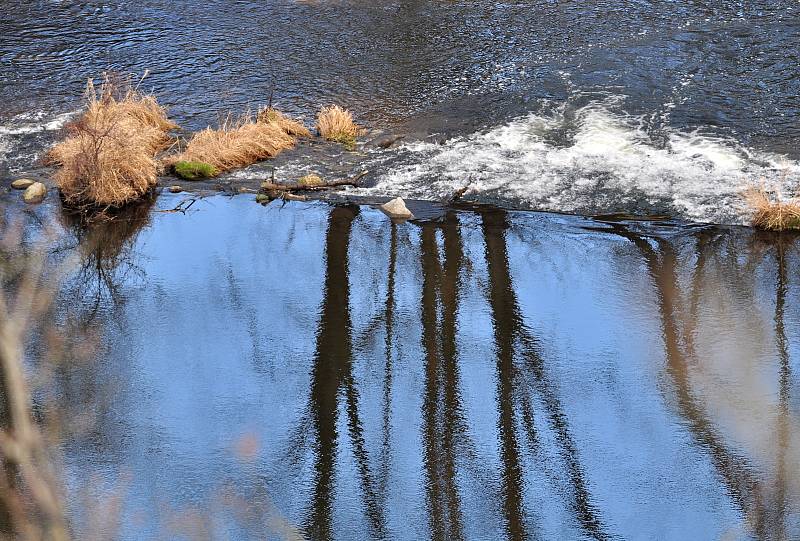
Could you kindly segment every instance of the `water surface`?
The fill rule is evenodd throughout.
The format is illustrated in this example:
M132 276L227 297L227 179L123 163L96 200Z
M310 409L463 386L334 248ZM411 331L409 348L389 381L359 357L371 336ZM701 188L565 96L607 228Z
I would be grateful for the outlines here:
M157 213L133 215L127 226L79 231L86 260L76 279L65 283L64 305L101 333L103 347L82 375L97 388L82 399L98 421L90 433L64 441L71 489L123 495L123 538L163 537L186 525L243 540L297 533L313 539L790 539L800 535L797 368L798 322L796 307L798 254L794 237L763 235L748 229L596 220L485 209L474 212L442 211L438 220L394 225L374 208L289 203L262 207L241 197L206 199L190 214ZM177 200L163 196L155 208L172 208ZM103 238L104 252L93 250L92 238ZM97 401L104 390L112 393L110 402Z

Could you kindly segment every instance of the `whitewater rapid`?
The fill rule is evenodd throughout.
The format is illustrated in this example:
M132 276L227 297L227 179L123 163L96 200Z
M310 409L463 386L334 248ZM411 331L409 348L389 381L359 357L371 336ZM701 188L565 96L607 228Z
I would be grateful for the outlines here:
M43 111L21 113L0 124L0 165L4 164L13 172L23 171L34 166L41 155L52 142L49 137L41 138L39 137L50 132L55 132L63 128L78 112L73 111L56 114L51 114Z
M761 184L788 197L796 190L800 174L798 163L783 156L754 151L732 139L700 132L662 129L655 138L645 127L645 120L614 111L605 104L593 104L571 111L562 108L546 114L530 114L507 123L472 135L456 137L442 143L412 142L399 148L400 158L378 177L376 185L358 192L373 195L400 195L408 198L442 199L469 185L466 196L483 201L506 203L533 209L584 214L622 213L639 214L667 214L685 220L725 224L747 223L748 213L740 193L748 187Z

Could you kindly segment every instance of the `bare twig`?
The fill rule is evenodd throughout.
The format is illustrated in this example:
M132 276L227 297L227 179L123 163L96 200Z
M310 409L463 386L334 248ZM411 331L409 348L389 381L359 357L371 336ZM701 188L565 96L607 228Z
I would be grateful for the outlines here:
M175 213L179 212L185 214L197 200L196 198L188 198L180 201L173 209L159 210L153 212L166 213ZM189 205L184 206L187 202Z
M471 183L470 183L457 190L454 193L450 198L449 201L451 204L461 200L463 196L464 196L471 186Z

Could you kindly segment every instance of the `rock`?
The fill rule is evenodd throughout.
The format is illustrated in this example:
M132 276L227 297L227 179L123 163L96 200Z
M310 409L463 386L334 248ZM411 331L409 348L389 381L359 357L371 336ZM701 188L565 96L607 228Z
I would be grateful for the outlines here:
M258 193L255 199L257 203L262 204L269 203L271 199L268 195L262 193Z
M46 196L47 192L45 185L39 182L33 182L23 193L23 199L26 203L33 204L37 204L42 202Z
M404 138L404 135L386 135L377 138L373 140L373 144L378 147L385 149L390 147L400 140Z
M404 200L400 196L380 206L381 210L386 213L390 217L396 219L412 219L414 216L405 204Z
M177 185L173 185L169 187L169 191L172 193L180 193L184 190L183 189L181 186Z
M303 186L314 187L323 185L323 179L318 175L312 173L304 176L298 179L298 185Z
M30 186L36 182L30 179L24 178L20 178L22 179L17 179L12 182L11 185L14 189L23 190L27 189Z

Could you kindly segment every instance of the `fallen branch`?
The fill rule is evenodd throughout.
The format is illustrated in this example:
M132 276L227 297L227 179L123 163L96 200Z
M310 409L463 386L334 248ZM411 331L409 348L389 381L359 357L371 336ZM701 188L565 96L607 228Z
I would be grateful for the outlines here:
M281 198L286 201L307 201L309 197L301 195L296 195L288 192L284 192L286 193L281 194Z
M461 199L469 189L472 183L470 183L457 190L451 197L448 202L451 204L461 200Z
M179 202L177 206L172 209L162 210L157 210L154 212L165 213L175 213L179 212L185 214L188 209L196 202L197 199L191 198L189 199L184 199ZM185 207L183 206L185 203L189 203Z
M344 186L351 186L358 187L360 179L367 175L370 171L364 171L355 176L344 179L332 181L317 185L291 184L279 184L269 181L262 183L261 188L267 192L278 192L317 191Z

